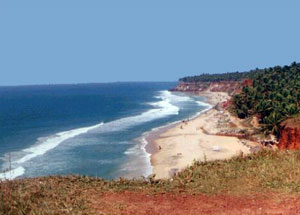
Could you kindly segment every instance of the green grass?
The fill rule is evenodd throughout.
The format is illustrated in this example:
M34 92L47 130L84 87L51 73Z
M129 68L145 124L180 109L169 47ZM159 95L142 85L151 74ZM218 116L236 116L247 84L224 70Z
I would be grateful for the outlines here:
M240 193L261 192L269 191L289 193L296 193L300 191L300 151L279 151L275 152L271 151L263 151L257 154L253 154L246 157L239 157L224 161L204 162L197 162L193 165L180 173L174 179L175 183L181 180L187 191L195 193L199 192L213 194L224 192L229 193Z
M246 157L239 157L224 161L204 162L196 162L192 165L169 180L156 180L152 177L144 180L131 180L121 179L110 181L97 178L81 176L52 176L17 180L0 182L0 214L63 214L91 214L89 206L92 195L101 192L118 192L126 190L142 192L152 195L152 194L169 192L178 193L184 192L192 194L203 193L210 195L218 194L247 195L252 193L273 192L287 194L298 194L300 191L300 151L262 151L257 154L253 154Z

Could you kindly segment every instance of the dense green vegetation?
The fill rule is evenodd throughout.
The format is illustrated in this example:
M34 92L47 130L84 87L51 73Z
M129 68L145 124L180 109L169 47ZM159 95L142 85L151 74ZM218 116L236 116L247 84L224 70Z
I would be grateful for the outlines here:
M184 82L209 82L228 81L239 81L245 79L251 78L260 70L256 69L258 70L252 70L248 72L234 72L230 73L214 74L203 74L196 76L190 76L179 79L179 81Z
M278 136L280 135L280 123L289 117L292 117L298 115L300 111L299 105L300 99L300 65L295 62L288 66L277 66L270 68L252 70L248 72L238 72L218 74L204 74L197 76L185 77L179 80L185 82L207 82L230 81L241 81L244 79L253 79L253 86L244 86L241 93L233 97L233 111L241 118L246 118L254 115L259 116L262 127L266 134L272 133Z
M234 96L233 99L234 109L237 115L241 118L245 118L254 115L258 115L266 133L270 132L276 135L279 135L280 123L286 118L295 116L299 114L300 88L300 65L294 62L289 66L282 67L278 66L266 69L258 70L255 76L253 76L253 87L244 86L240 94Z

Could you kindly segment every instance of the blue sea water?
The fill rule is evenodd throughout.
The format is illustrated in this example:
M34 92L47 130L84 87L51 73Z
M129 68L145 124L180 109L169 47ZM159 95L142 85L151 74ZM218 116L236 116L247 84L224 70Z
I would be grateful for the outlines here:
M145 151L144 144L138 140L144 133L161 126L186 118L194 116L200 111L208 107L203 98L185 94L169 92L168 89L174 87L177 83L108 83L103 84L52 85L38 86L0 87L0 178L10 178L42 176L56 174L62 175L67 174L81 174L102 177L108 179L116 178L121 176L132 177L146 176L151 174L151 168L149 154Z

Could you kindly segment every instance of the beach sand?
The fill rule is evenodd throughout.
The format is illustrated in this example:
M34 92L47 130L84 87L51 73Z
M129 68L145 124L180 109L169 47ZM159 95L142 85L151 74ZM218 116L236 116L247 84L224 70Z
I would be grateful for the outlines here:
M153 173L156 179L162 179L171 177L175 173L183 169L192 164L195 160L202 161L206 160L208 161L222 159L227 159L242 153L246 154L250 153L250 148L244 144L245 143L235 137L219 136L214 134L219 132L221 128L220 124L224 117L231 118L227 112L218 108L213 108L200 114L200 115L193 119L183 122L149 133L147 139L149 143L148 150L151 154L151 163L153 167ZM200 95L202 96L206 96L210 104L214 106L221 102L226 101L229 97L227 93L206 92ZM149 148L153 148L150 151Z

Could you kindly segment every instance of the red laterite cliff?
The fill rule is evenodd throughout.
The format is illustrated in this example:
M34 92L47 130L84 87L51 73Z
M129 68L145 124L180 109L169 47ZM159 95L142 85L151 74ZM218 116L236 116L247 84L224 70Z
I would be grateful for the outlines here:
M285 121L281 124L282 126L281 133L281 137L278 145L280 149L300 149L300 118L292 118L294 119L289 119Z

